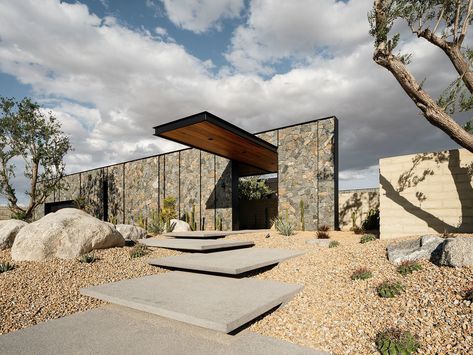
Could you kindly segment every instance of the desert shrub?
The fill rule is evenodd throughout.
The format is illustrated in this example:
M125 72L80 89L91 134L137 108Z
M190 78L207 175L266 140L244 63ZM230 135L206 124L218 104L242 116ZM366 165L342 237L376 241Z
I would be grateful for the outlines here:
M468 301L473 302L473 288L465 290L464 295L464 300Z
M318 239L328 239L330 238L329 233L328 233L325 231L318 230L316 233L317 240Z
M14 269L15 267L14 265L9 263L10 262L0 262L0 274Z
M414 271L418 271L422 269L422 266L418 263L414 261L404 261L397 267L397 271L403 276L407 276L409 274L413 273Z
M360 239L360 243L362 243L362 244L370 242L376 240L376 236L372 234L364 234Z
M87 253L83 254L78 258L79 262L84 263L85 263L89 264L94 262L98 260L98 258L96 257L94 252L90 252L92 253Z
M328 232L330 229L331 228L327 225L322 225L318 227L318 231Z
M378 333L375 341L377 349L381 354L386 355L397 355L412 354L416 352L420 346L418 340L409 332L402 331L394 328Z
M166 224L164 220L160 217L158 212L156 210L152 210L150 214L150 219L149 219L147 227L147 231L152 234L162 234L165 230Z
M380 220L379 209L371 209L368 214L366 218L364 219L362 223L361 228L366 231L377 230L379 230L380 226Z
M355 226L350 229L350 230L354 232L356 234L363 234L365 232L363 228L356 226Z
M329 248L334 248L339 246L341 244L337 241L333 241L333 239L329 244Z
M273 222L276 229L279 233L286 236L290 236L294 234L295 226L294 224L287 219L288 218L284 219L281 217L276 217Z
M404 291L404 288L402 284L398 282L384 281L384 282L379 285L378 285L377 289L376 289L379 296L383 298L392 298L400 294Z
M132 258L136 258L144 256L148 253L148 249L145 245L141 244L136 244L130 251L130 257Z
M372 272L368 269L364 267L363 267L354 271L350 278L353 280L365 280L372 277Z

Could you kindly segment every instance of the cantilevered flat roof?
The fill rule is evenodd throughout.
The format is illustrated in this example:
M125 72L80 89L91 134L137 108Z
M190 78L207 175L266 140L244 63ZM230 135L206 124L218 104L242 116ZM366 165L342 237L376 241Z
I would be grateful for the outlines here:
M249 166L269 173L276 172L278 163L277 152L277 147L238 127L208 112L205 111L200 113L161 125L154 127L155 132L154 135L160 137L170 140L233 160L240 162Z

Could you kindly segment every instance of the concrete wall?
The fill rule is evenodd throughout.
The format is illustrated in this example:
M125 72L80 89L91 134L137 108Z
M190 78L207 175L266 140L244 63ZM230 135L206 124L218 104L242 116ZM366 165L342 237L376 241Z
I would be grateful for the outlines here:
M233 216L232 205L237 196L233 196L234 184L232 163L227 159L195 149L187 149L73 174L66 177L66 188L50 196L47 202L56 202L75 199L81 195L87 199L97 217L127 223L136 222L140 216L145 218L162 205L163 199L170 195L177 199L177 211L181 219L195 207L197 224L207 230L215 229L217 220L221 220L223 229L231 230L236 218ZM307 230L316 230L318 225L327 224L333 228L338 222L337 118L332 117L257 134L263 139L278 147L279 181L279 213L287 212L296 222L300 221L299 201L304 200L305 210L305 224ZM41 217L44 207L40 207L35 215L36 218Z
M353 226L353 222L352 217L355 217L355 226L361 227L362 222L367 216L370 210L377 209L379 208L379 188L366 188L368 189L344 190L339 192L339 213L340 229L345 230L350 230Z
M0 206L0 220L4 220L11 219L11 213L7 206Z
M473 185L471 173L471 167L473 167L473 154L463 149L431 153L423 153L380 159L380 226L381 238L385 239L411 235L419 235L431 233L454 232L473 232Z

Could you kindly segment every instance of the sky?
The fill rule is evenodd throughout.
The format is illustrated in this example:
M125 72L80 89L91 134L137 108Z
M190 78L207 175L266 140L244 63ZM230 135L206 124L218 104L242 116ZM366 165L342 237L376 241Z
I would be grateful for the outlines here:
M70 173L169 151L183 146L152 136L154 126L206 110L251 132L256 132L334 115L339 119L339 139L340 189L378 187L378 160L383 157L428 151L458 148L444 133L429 124L402 90L390 73L372 62L373 40L370 36L367 15L373 0L302 0L294 1L260 0L92 0L70 1L48 0L0 0L0 96L20 98L30 96L59 119L74 148L66 157L66 171ZM421 82L426 77L424 88L435 97L456 77L452 66L438 49L412 36L399 24L402 37L399 49L414 56L409 68ZM21 178L16 183L19 189L26 185Z

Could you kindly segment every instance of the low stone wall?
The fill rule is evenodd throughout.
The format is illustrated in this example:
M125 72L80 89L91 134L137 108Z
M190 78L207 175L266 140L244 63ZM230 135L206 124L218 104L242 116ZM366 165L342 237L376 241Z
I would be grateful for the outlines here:
M449 232L454 233L473 233L473 183L472 178L473 154L464 149L416 154L386 158L380 160L380 231L382 240L404 236Z
M0 206L0 220L6 220L11 218L11 213L7 206Z
M368 188L366 189L343 190L339 192L339 226L341 230L350 230L354 224L360 228L362 223L367 216L370 210L379 208L379 188Z

